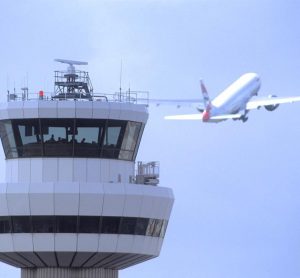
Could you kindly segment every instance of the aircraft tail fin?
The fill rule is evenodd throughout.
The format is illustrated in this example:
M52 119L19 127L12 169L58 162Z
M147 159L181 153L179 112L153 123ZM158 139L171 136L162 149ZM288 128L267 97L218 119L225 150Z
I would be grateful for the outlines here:
M200 84L201 90L203 96L203 100L205 108L211 107L211 101L208 94L207 90L204 84L203 80L200 80Z

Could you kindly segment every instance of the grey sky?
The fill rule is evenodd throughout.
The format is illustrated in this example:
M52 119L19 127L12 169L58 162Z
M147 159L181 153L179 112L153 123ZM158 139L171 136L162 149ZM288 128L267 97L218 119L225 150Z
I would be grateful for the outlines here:
M123 61L123 89L150 90L152 98L200 98L199 79L204 79L212 97L245 72L257 72L262 78L261 95L300 95L300 57L299 53L300 39L300 1L288 1L138 1L0 1L1 65L0 75L1 101L5 100L7 87L20 89L28 76L29 88L33 93L41 89L52 91L53 70L65 67L53 62L54 58L86 60L95 90L99 92L113 92L119 89L120 60ZM190 108L177 109L169 107L150 108L150 117L140 149L138 160L159 160L161 164L161 185L173 188L176 200L162 252L159 258L120 272L120 278L139 277L185 277L195 278L284 277L295 278L300 276L299 172L300 104L280 106L273 114L263 109L251 112L249 120L246 124L230 121L219 124L203 124L199 122L168 122L163 120L163 115L170 114L196 112ZM0 264L0 277L19 277L19 270ZM4 173L3 153L1 149L1 177Z

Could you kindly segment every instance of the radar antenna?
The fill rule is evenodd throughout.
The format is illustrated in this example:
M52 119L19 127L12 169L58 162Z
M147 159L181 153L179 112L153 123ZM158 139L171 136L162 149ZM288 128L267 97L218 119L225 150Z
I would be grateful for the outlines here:
M56 95L52 98L67 99L87 99L91 100L92 96L91 94L93 91L92 85L89 77L88 72L75 70L74 65L88 65L88 62L70 60L62 59L55 59L54 61L62 63L69 65L66 71L55 71L55 91Z

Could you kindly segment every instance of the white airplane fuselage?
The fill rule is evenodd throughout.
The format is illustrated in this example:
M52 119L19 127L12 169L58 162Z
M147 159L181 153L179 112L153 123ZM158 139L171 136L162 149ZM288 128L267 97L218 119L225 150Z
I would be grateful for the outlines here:
M255 73L248 73L243 75L237 80L228 87L215 98L211 101L211 106L206 109L203 113L203 122L211 122L222 121L220 120L213 120L209 118L213 116L231 114L236 114L241 111L246 110L246 105L249 100L258 93L261 83L259 76Z

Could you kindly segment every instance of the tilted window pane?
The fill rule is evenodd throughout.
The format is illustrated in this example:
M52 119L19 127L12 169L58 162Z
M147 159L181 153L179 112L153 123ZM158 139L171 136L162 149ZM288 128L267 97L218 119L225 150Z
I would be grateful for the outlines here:
M155 227L155 219L149 219L148 228L147 226L146 236L153 236L154 231Z
M74 129L74 120L64 119L57 119L59 120L54 119L48 120L50 119L42 119L42 130L44 146L44 156L65 156L69 157L73 156Z
M158 220L155 221L155 225L154 230L152 235L155 237L159 237L160 235L161 230L163 222L163 220L156 219Z
M12 124L10 120L4 120L6 121L1 121L0 128L0 134L3 147L6 158L14 158L18 157L18 155L15 140L13 131Z
M139 135L139 134L141 127L141 123L133 122L128 121L125 132L124 139L122 143L121 149L124 150L134 151Z

